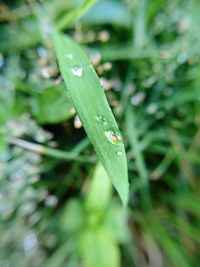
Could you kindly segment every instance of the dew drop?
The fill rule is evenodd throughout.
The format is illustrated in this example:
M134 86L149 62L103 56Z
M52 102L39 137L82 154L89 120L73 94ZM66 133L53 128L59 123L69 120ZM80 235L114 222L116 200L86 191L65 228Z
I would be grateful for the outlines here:
M122 151L118 151L115 153L119 156L122 156Z
M103 124L106 124L107 122L106 123L106 118L102 115L98 115L97 117L96 115L96 119L99 123Z
M105 134L109 142L115 145L117 145L121 143L122 142L122 138L120 133L117 129L116 131L114 130L108 130L110 131L106 131Z
M71 60L73 59L73 55L71 54L67 54L64 56Z
M82 77L83 73L83 69L79 66L73 66L75 67L71 68L71 71L74 76L78 77Z

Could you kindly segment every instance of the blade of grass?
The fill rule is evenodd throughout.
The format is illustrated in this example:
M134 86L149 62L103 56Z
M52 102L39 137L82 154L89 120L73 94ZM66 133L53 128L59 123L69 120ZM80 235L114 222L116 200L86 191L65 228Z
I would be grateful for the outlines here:
M104 91L92 66L83 52L78 45L69 38L61 34L54 32L53 35L53 40L61 72L70 94L74 105L82 122L86 132L98 156L120 196L123 204L126 204L128 200L128 184L127 165L124 145L117 124L106 99Z
M77 8L69 13L68 13L59 20L57 24L57 30L61 30L65 28L76 21L77 20L93 5L96 1L97 0L86 0L82 5L82 6Z
M74 248L73 247L73 241L71 242L68 241L65 243L54 252L45 262L42 266L43 267L58 267L63 266L63 264L66 260L67 256L68 258L72 252Z
M136 48L142 48L144 45L146 41L146 4L147 6L146 0L141 0L143 1L138 1L136 8L133 13L135 13L133 17L134 17L134 26L133 24L134 30L134 34L133 47Z
M9 137L8 139L8 143L33 151L42 155L44 155L60 159L67 160L72 160L87 163L94 163L96 162L96 158L95 157L87 156L81 156L76 153L78 152L67 152L61 151L57 149L47 147L39 144L35 144L15 137Z
M137 129L135 119L134 113L132 112L130 108L128 108L126 117L126 121L127 133L129 138L132 151L135 157L137 168L139 174L144 185L148 184L148 175L144 160L140 147L138 139Z
M140 146L138 138L138 131L136 125L136 121L135 116L133 111L132 111L130 106L128 106L126 113L126 127L132 152L135 157L135 159L137 170L141 179L143 197L145 201L145 205L148 206L151 204L150 194L149 189L149 185L148 174L143 155Z

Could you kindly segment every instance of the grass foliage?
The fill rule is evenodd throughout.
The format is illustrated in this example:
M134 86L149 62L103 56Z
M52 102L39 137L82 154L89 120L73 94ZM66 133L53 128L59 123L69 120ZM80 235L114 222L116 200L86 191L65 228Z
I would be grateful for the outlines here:
M176 0L172 1L148 0L102 0L96 1L88 0L25 1L0 1L0 4L0 142L0 266L19 267L60 267L64 266L77 267L177 267L199 267L200 255L200 203L199 163L200 116L199 99L200 67L199 9L200 5L198 0ZM130 190L127 210L123 208L115 190L108 179L108 174L122 198L126 199L127 189L126 164L123 144L119 143L122 157L116 154L119 148L108 141L110 135L101 135L111 128L118 129L117 123L122 134L126 153ZM64 54L75 54L76 66L84 65L82 77L74 77L68 70L73 68L70 58L65 58ZM104 121L99 115L107 118L109 129L99 127ZM56 42L52 42L53 29L63 31L56 36ZM92 64L104 89L106 98L95 73L90 64ZM106 173L99 161L103 163Z

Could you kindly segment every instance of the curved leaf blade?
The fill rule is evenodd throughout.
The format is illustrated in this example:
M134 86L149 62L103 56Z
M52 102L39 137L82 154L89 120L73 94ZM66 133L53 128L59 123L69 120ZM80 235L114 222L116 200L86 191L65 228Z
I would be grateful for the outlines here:
M73 103L82 122L85 130L90 140L93 145L99 159L102 163L112 182L119 194L123 204L127 204L128 198L128 184L127 165L124 145L121 139L117 124L108 103L103 89L100 83L97 75L86 55L78 45L68 37L55 31L53 34L53 40L60 69Z

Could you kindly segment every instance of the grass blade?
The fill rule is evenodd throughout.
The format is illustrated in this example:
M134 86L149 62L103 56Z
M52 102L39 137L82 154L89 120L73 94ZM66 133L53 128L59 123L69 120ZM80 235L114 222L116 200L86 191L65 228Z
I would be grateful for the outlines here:
M97 0L87 0L81 5L83 6L79 7L68 14L68 13L58 22L57 26L57 30L60 30L67 27L68 26L73 23L81 17L96 1Z
M86 132L90 140L93 145L99 159L102 163L112 182L119 194L123 203L126 204L128 199L128 181L126 157L123 143L117 124L109 106L103 89L99 82L98 77L91 64L88 60L85 54L78 45L69 38L59 33L55 32L53 35L53 39L56 52L60 69L73 103L83 124Z

